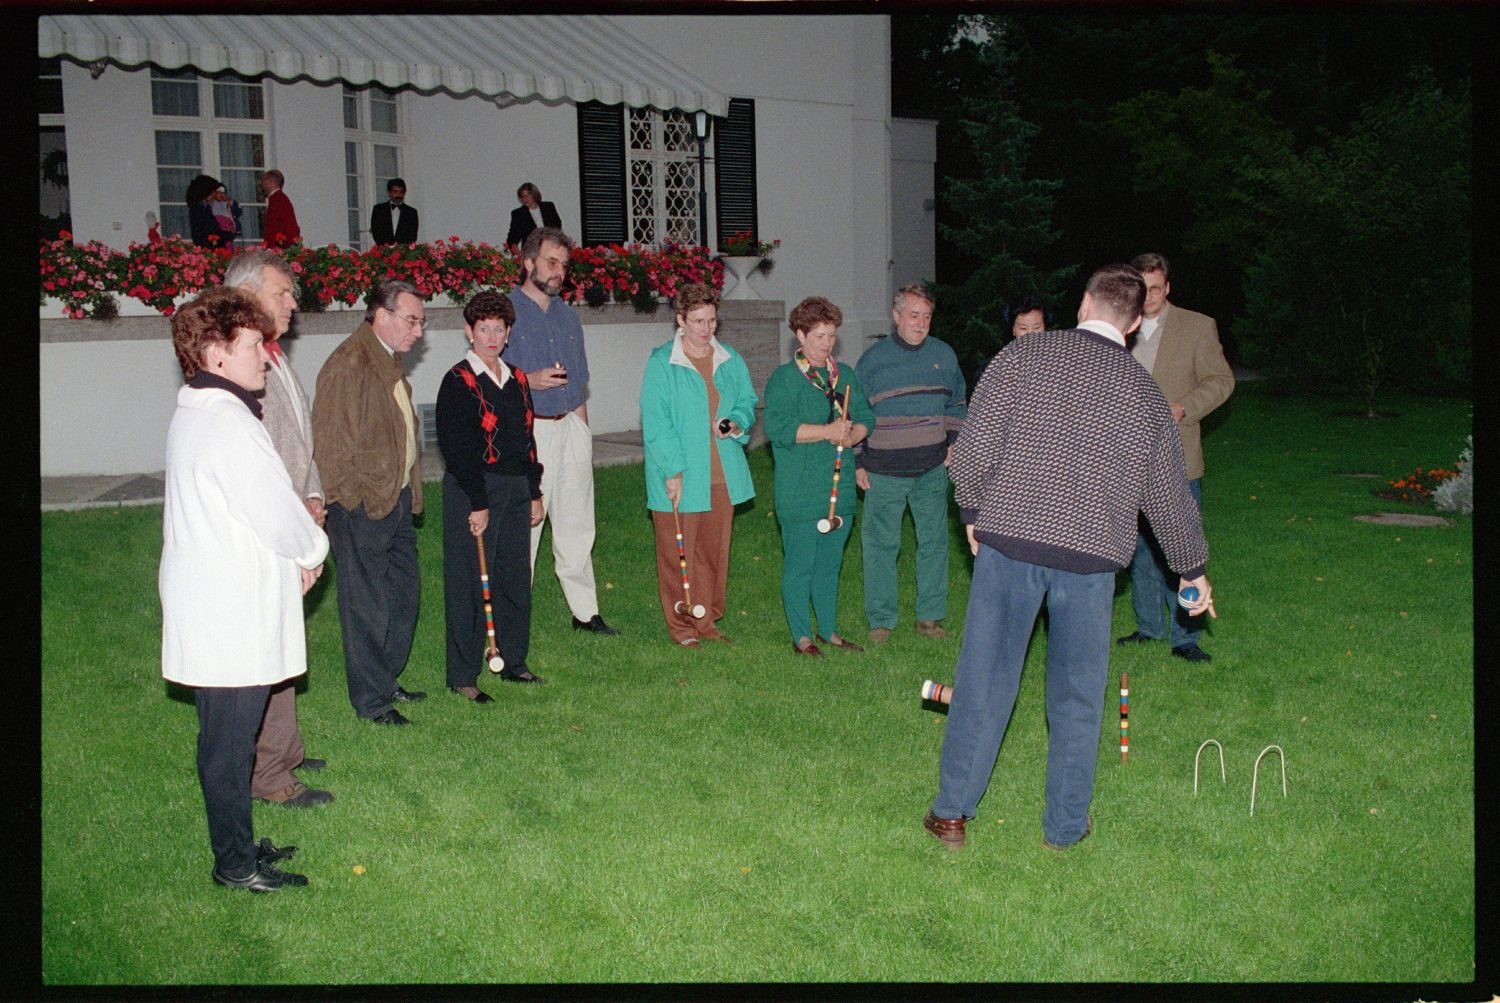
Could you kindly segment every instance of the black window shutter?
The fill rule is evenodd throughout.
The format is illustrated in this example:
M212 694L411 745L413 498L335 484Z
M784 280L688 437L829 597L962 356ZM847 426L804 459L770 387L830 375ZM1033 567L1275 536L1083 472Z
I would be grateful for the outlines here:
M627 243L626 174L623 105L604 105L596 102L578 104L578 116L582 221L579 241L583 246Z
M734 234L749 231L752 239L758 240L754 100L733 98L729 101L728 117L715 123L716 193L717 217L716 224L717 242L720 247Z

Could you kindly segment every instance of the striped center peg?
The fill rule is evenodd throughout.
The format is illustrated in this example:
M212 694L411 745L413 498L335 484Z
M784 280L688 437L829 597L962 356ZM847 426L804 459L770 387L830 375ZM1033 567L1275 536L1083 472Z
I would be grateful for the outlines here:
M1120 687L1120 751L1122 764L1128 762L1129 746L1128 722L1129 700L1128 673L1122 673Z

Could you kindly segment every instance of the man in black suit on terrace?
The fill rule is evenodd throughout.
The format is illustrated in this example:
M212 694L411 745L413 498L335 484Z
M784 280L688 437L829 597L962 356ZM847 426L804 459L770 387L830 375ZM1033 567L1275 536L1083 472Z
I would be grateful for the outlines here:
M387 188L389 200L374 207L371 214L370 231L375 245L384 245L396 243L415 244L418 238L418 210L404 203L406 185L403 178L393 178L388 181Z
M553 202L542 201L539 189L532 182L526 182L517 189L517 196L522 204L513 210L505 244L513 248L521 246L529 234L540 226L562 229L562 222Z

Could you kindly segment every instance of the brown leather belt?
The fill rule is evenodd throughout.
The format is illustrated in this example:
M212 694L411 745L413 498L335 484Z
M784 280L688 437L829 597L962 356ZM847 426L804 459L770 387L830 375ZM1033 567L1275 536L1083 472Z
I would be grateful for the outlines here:
M547 416L547 415L534 414L533 416L535 420L551 421L560 420L568 416L572 412L568 412L563 414Z

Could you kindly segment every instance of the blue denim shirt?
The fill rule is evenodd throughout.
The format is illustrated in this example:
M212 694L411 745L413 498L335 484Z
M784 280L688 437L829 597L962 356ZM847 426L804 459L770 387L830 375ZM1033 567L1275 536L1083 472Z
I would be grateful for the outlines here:
M527 373L561 363L569 373L567 385L543 390L531 389L535 413L540 416L554 417L568 413L584 403L589 376L582 323L575 309L556 295L551 298L545 312L517 286L509 295L517 316L502 356L506 363Z

